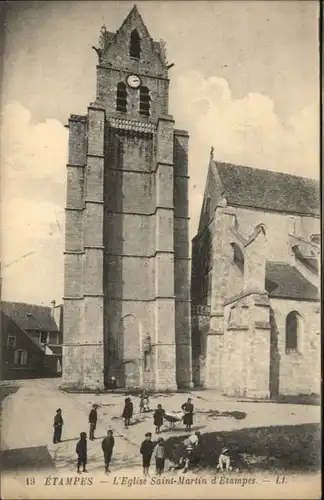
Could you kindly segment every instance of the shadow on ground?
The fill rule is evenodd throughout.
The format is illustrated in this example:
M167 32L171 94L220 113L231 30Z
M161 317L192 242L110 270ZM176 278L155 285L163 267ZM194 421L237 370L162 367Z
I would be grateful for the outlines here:
M236 411L226 411L222 412L215 410L209 410L205 411L198 411L195 413L203 414L207 414L207 418L217 419L220 417L231 417L237 420L241 420L245 418L247 414L246 412Z
M320 396L315 394L301 394L297 395L288 395L286 396L282 395L275 398L266 400L267 399L241 399L237 402L262 403L269 403L290 404L305 405L320 406L321 402Z
M18 385L10 384L6 385L1 385L0 388L0 402L1 404L3 400L10 395L15 393L18 391L19 387Z
M46 469L55 469L55 464L50 455L46 446L38 446L36 447L22 448L18 449L6 450L1 452L1 469L4 471L19 471L23 470L34 471Z
M267 427L249 428L227 432L217 432L202 434L202 441L200 450L201 458L199 468L216 470L219 455L223 447L228 447L234 467L242 471L254 472L267 470L275 473L302 472L320 471L320 455L319 451L320 429L320 424L301 424L303 425L271 426ZM182 443L186 436L172 437L166 440L166 456L171 459L176 448Z

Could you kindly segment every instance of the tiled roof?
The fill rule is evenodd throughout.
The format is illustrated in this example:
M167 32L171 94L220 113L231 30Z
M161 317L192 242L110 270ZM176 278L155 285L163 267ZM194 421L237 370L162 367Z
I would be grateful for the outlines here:
M295 268L286 263L270 262L266 262L266 288L270 297L277 297L303 300L315 300L319 298L317 288L312 284Z
M249 207L294 213L314 215L320 215L320 192L319 183L315 180L288 174L219 162L215 162L220 179L225 192L224 194L229 204L240 205Z
M28 331L28 330L51 331L59 331L51 312L51 308L49 307L30 304L15 302L8 302L0 301L0 309L18 325L22 329Z

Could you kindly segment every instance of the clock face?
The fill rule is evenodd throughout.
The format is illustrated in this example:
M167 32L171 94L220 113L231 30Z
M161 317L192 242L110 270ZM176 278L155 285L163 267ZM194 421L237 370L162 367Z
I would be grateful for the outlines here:
M127 78L127 84L132 88L137 88L139 87L141 82L139 77L135 75L129 75Z

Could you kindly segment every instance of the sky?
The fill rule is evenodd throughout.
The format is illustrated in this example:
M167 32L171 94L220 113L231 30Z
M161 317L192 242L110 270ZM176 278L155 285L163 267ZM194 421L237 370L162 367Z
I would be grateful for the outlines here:
M223 1L156 1L136 2L152 38L166 41L168 62L176 64L170 71L170 112L176 120L176 127L190 131L189 166L190 184L189 201L191 238L196 233L206 178L211 145L216 160L317 178L319 174L319 99L318 6L316 1L227 0ZM89 103L95 100L97 56L91 47L97 44L101 26L105 24L108 31L116 31L133 6L133 2L123 1L10 1L6 6L1 106L1 166L0 211L1 235L2 299L48 305L53 299L61 304L63 295L64 216L68 131L64 126L70 114L85 114Z

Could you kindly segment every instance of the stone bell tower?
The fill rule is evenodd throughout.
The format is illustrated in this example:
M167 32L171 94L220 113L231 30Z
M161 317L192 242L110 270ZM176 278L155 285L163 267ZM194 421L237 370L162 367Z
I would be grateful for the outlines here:
M119 387L144 387L161 390L191 387L191 360L189 276L188 205L188 132L174 129L174 119L168 112L169 90L168 65L163 41L153 41L135 5L118 31L114 34L102 28L98 48L94 48L98 56L96 101L88 106L87 116L71 115L69 121L69 155L67 174L64 315L63 388L93 388L96 384L107 385L111 377L115 375Z

